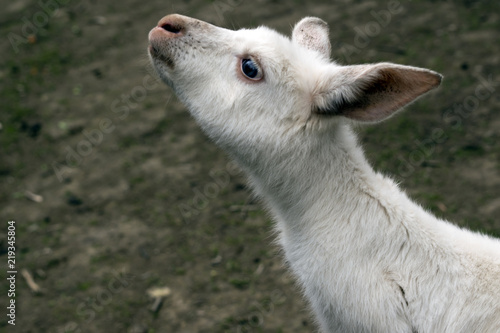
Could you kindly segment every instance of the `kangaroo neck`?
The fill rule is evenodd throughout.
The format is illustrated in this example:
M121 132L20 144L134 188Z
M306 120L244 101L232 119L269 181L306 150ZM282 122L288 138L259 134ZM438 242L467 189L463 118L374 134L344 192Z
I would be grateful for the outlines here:
M262 197L272 212L277 218L285 223L297 224L306 218L310 224L312 219L320 220L336 216L340 211L350 207L355 207L355 202L366 199L366 189L371 188L369 179L376 174L366 161L362 151L357 145L355 136L347 125L339 125L335 133L325 135L326 139L322 137L315 140L310 140L306 143L302 142L287 149L276 149L274 153L252 160L252 166L242 166L248 172L252 187Z

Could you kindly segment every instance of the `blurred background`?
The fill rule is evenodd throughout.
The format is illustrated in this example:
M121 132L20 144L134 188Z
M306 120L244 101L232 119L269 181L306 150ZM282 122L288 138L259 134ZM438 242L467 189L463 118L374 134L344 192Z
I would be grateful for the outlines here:
M376 169L394 177L416 201L439 216L465 227L500 237L500 1L422 1L412 0L356 1L195 0L180 2L123 0L119 1L73 0L1 1L0 21L1 40L0 97L0 243L1 277L8 269L8 221L16 221L16 327L9 325L7 315L0 315L0 332L313 332L315 325L274 241L271 219L251 196L241 172L201 132L169 88L157 81L147 60L147 32L166 14L179 13L232 29L267 25L289 36L293 25L304 16L317 16L330 23L333 59L342 64L369 63L384 61L429 68L446 76L442 86L384 123L357 129L369 159ZM1 306L6 313L10 283L1 278Z

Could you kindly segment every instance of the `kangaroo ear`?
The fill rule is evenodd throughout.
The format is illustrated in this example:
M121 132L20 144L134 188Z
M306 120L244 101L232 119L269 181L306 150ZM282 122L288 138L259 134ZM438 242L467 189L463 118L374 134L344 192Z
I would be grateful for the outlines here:
M433 71L425 69L388 63L381 63L377 64L336 67L326 80L322 80L325 84L314 95L314 102L313 113L328 115L338 115L363 122L375 122L383 120L391 116L397 111L430 90L438 87L442 79L441 75Z
M315 17L305 17L295 25L292 34L292 41L303 47L316 51L328 59L330 58L331 46L329 39L329 31L328 24L324 21Z

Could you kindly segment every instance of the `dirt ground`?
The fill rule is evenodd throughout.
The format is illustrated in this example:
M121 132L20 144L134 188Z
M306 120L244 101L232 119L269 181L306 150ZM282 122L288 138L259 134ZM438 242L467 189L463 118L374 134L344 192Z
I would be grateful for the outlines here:
M319 16L330 24L334 59L343 64L385 61L430 68L446 76L441 88L408 107L404 112L386 122L358 129L368 157L375 168L395 177L412 197L437 215L466 227L500 237L500 1L418 1L402 0L372 1L291 1L195 0L180 2L123 0L119 1L74 0L1 1L0 134L0 217L1 301L0 332L314 332L314 322L273 241L272 221L251 196L240 171L203 135L169 88L157 82L146 57L147 33L163 15L177 12L229 28L252 27L263 24L289 35L292 25L305 15ZM6 297L12 286L4 277L8 269L8 221L15 221L15 297ZM159 303L147 293L153 288L171 292ZM15 326L10 325L6 306L15 299ZM21 271L28 272L41 290L35 294Z

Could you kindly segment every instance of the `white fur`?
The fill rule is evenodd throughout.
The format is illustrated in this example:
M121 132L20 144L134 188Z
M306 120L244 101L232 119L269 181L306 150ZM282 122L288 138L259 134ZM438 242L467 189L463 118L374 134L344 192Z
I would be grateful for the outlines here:
M323 332L450 332L500 332L500 241L461 229L432 215L413 202L389 179L374 171L367 162L351 128L352 122L376 122L389 117L402 107L438 85L441 79L438 74L428 70L385 63L372 65L342 66L329 61L330 46L326 23L316 18L305 18L296 25L291 40L265 27L249 30L231 31L180 15L171 15L162 19L150 35L151 59L159 74L175 91L207 134L236 160L247 173L252 187L264 200L274 217L286 259L308 298ZM265 77L255 83L241 75L240 58L253 58L259 63ZM177 32L168 32L167 24L178 28Z

